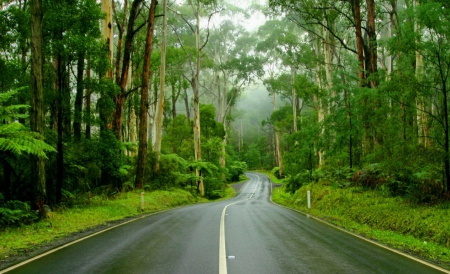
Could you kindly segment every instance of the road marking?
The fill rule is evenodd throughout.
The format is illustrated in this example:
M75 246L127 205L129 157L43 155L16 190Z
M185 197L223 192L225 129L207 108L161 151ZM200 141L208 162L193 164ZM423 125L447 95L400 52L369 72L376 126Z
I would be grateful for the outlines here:
M54 249L48 251L29 259L17 264L5 269L1 270L0 269L0 274L3 274L20 267L31 262L48 255L69 246L84 240L90 238L107 231L118 227L150 216L177 209L182 207L175 207L177 208L173 208L156 212L155 212L148 214L142 216L122 223L97 232L78 239L74 241L65 244Z
M227 274L227 262L226 249L225 228L225 220L226 212L227 208L230 206L250 199L255 195L257 188L260 184L260 180L258 177L257 185L254 189L254 191L251 196L244 200L240 200L229 204L225 206L222 212L221 217L220 227L219 252L219 274Z
M346 233L377 246L395 253L405 257L439 271L450 274L450 271L448 270L427 262L398 250L394 249L377 242L364 237L332 224L328 222L317 217L311 215L299 210L281 205L281 204L274 203L270 197L270 200L274 205L291 210L306 216L307 218L311 218L324 224Z

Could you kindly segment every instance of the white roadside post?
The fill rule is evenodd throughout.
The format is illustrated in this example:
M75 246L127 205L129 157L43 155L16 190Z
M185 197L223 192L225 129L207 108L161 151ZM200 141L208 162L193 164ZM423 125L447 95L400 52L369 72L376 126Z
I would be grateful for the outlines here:
M307 192L307 199L308 209L312 208L311 207L311 197L309 189Z
M143 212L144 208L144 197L145 193L143 192L141 192L141 209Z

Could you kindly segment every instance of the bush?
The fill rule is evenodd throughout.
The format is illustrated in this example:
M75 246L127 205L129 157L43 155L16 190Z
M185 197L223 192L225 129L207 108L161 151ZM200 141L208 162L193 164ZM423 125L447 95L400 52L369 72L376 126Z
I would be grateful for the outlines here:
M227 177L228 181L233 182L238 182L240 179L240 175L245 174L243 173L247 170L247 166L246 162L234 161L233 161L228 165L227 170L228 170L227 174L228 176Z
M279 169L281 168L278 167L274 167L271 171L271 172L276 178L281 179L280 173Z
M292 193L294 193L299 189L305 184L309 183L311 179L311 176L310 171L306 170L303 171L293 176L290 176L285 179L285 183L286 191Z
M372 164L355 173L352 178L352 182L357 186L360 186L369 188L374 189L382 185L382 184L386 183L386 175L382 173L382 172L379 165L377 164Z
M37 212L31 211L29 204L17 200L13 200L5 203L0 208L0 226L19 226L27 224L31 224L39 219Z

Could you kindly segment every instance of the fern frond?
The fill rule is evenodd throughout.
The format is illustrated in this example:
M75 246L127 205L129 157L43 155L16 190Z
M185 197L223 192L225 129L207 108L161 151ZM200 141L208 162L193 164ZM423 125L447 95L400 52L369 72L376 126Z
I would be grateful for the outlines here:
M14 154L19 155L25 153L34 155L46 158L46 152L57 152L53 147L41 140L39 134L29 131L28 128L18 122L4 125L0 125L0 151L8 151Z

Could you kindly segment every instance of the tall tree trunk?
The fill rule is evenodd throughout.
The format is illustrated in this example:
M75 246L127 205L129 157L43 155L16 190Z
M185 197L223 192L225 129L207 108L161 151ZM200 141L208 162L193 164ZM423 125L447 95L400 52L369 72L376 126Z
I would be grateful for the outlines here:
M44 96L43 89L43 41L42 25L43 17L42 0L31 0L31 86L31 100L30 123L31 130L38 133L41 137L42 141L44 139L45 121ZM31 156L31 171L32 193L32 199L31 208L34 210L39 210L39 214L41 218L45 218L47 216L43 205L47 202L45 171L45 159L37 156Z
M101 9L104 14L105 12L105 19L101 20L102 35L106 40L106 46L108 54L108 57L110 61L110 67L112 68L113 63L112 59L113 53L113 31L112 10L112 4L111 2L115 0L101 0ZM109 68L108 73L107 77L112 79L112 70L110 69Z
M160 76L160 81L158 105L156 109L156 133L155 137L156 137L155 143L154 150L156 154L156 161L155 170L158 171L159 169L159 163L161 151L162 133L163 122L164 114L165 92L165 85L166 63L166 43L167 21L167 0L163 0L163 22L161 44L161 53Z
M295 86L296 70L294 66L292 65L290 66L291 72L291 93L292 101L293 119L293 131L296 132L298 131L297 124L297 96Z
M280 177L283 177L284 173L284 169L283 164L281 147L280 136L278 130L277 130L274 125L275 141L275 156L277 164L279 168L279 173ZM275 92L273 92L272 97L274 107L273 109L274 113L277 109L277 105L276 96Z
M195 33L196 43L196 63L194 75L191 81L192 86L194 94L194 119L193 123L194 143L194 155L196 161L201 161L202 157L201 152L201 139L200 116L200 110L199 87L199 79L201 59L200 36L200 9L197 5L196 14L196 29ZM197 183L198 190L201 196L205 195L204 187L203 183L203 179L200 171L196 170L196 175L201 178Z
M361 15L360 8L360 0L352 0L353 8L352 10L355 22L355 26L356 40L357 50L359 69L358 73L360 81L360 86L364 86L365 82L364 63L364 43L362 35Z
M317 116L318 122L321 127L321 132L320 134L323 138L326 129L322 125L325 118L325 108L323 105L322 100L323 99L319 96L315 98L317 107ZM324 90L325 86L322 79L320 71L321 71L320 63L316 61L315 74L315 80L320 90ZM314 44L314 50L317 60L320 60L321 52L321 39L314 34L312 38L316 41ZM324 160L324 148L315 146L315 149L317 154L319 167L323 166Z
M123 113L124 105L127 95L126 89L128 76L130 77L129 71L131 60L132 42L133 44L134 37L138 30L134 29L136 19L139 13L139 8L143 1L144 0L134 0L130 12L129 19L127 27L127 32L124 48L122 68L119 84L120 89L120 93L114 98L115 104L115 111L113 121L113 129L115 133L118 140L122 139L121 133L122 127L123 117L122 119Z
M371 67L367 68L370 72L371 79L370 80L370 88L374 88L378 86L378 82L376 74L377 74L377 61L378 63L377 54L377 40L376 33L375 16L376 18L375 9L375 5L374 0L366 0L367 8L367 21L368 39L368 43L370 66Z
M425 100L422 95L416 98L416 110L418 138L418 143L423 146L428 147L431 145L428 136L427 138L429 132L428 125ZM422 82L424 74L424 63L422 54L418 51L416 51L415 66L416 64L415 72L416 78L418 82ZM416 34L416 43L420 45L421 41L422 29L416 17L414 24L414 31ZM414 0L413 3L415 10L419 4L417 0Z
M151 56L152 52L153 37L155 21L155 13L157 4L157 0L152 0L151 3L148 20L148 24L145 48L143 70L142 78L141 97L140 111L139 132L139 144L137 165L135 185L136 188L142 188L144 184L145 180L145 167L147 151L148 139L147 135L148 119L147 113L148 109L148 97L150 73Z
M184 100L186 112L186 115L188 123L190 123L190 114L189 97L187 92L187 88L184 88Z
M83 80L84 73L85 53L81 52L78 57L77 68L77 87L75 100L74 107L74 120L73 122L74 138L77 142L81 140L81 130L82 116L83 94L84 89Z
M124 1L123 13L124 13L122 22L119 22L119 19L118 19L114 0L112 0L112 8L116 22L117 27L118 31L117 48L116 58L115 69L115 80L118 85L120 82L120 66L121 62L123 41L123 37L125 34L126 24L126 20L128 12L128 5L129 1L127 0Z
M89 87L86 91L85 108L85 134L85 138L90 140L91 136L91 91ZM88 62L86 74L87 81L89 82L91 77L90 58L89 56L88 58Z

